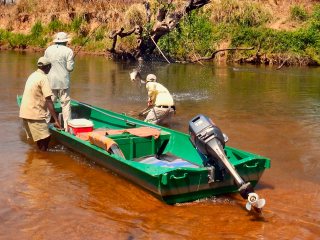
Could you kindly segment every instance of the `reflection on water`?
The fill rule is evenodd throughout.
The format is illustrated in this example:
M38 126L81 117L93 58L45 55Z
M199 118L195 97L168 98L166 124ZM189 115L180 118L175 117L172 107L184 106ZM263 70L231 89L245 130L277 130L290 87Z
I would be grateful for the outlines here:
M271 169L265 172L256 190L268 201L262 219L258 219L246 212L241 198L236 194L221 196L173 206L166 205L145 191L111 172L93 164L80 155L52 142L50 152L39 153L33 143L27 141L21 128L15 98L16 94L21 94L27 77L35 68L36 59L42 54L25 54L0 51L0 90L2 98L0 106L0 125L2 129L0 171L0 239L184 239L243 239L249 237L255 239L317 239L320 234L319 202L320 140L320 68L283 68L278 71L272 68L249 66L229 66L165 64L155 63L142 66L142 78L152 71L175 97L177 112L171 127L187 133L188 121L200 112L208 116L229 136L229 145L271 158ZM129 80L129 73L136 65L111 62L102 57L88 56L77 56L75 70L72 74L71 96L75 99L115 111L134 115L146 107L146 90L144 85Z

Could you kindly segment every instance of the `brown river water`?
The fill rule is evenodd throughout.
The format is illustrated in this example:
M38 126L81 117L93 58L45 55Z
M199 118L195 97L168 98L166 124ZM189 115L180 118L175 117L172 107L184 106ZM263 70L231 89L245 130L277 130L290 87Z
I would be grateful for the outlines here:
M262 217L257 217L244 210L245 203L237 193L178 205L167 205L140 188L108 170L93 164L86 158L52 141L50 152L42 153L37 151L33 143L26 140L18 115L16 95L22 93L27 76L35 70L36 61L40 54L9 52L0 52L0 124L2 135L0 142L0 239L131 239L310 239L320 239L320 68L283 68L277 71L275 67L163 64L155 63L142 66L142 74L155 73L159 79L172 93L176 102L177 113L170 127L187 133L189 120L199 113L209 116L229 137L228 145L271 158L271 169L266 170L255 190L267 201ZM75 70L72 74L71 94L74 99L118 112L134 115L146 106L146 91L144 86L129 80L129 73L135 66L130 64L116 63L98 56L77 56Z

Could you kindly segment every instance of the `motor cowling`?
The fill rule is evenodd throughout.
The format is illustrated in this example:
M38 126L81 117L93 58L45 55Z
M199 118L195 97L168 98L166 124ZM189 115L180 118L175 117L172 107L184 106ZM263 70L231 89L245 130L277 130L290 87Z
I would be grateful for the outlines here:
M208 142L215 138L219 141L223 148L225 147L225 140L224 135L219 127L218 127L213 123L211 119L205 116L200 114L195 117L191 120L189 122L189 129L190 139L193 144L202 154L209 155L209 153L207 147Z

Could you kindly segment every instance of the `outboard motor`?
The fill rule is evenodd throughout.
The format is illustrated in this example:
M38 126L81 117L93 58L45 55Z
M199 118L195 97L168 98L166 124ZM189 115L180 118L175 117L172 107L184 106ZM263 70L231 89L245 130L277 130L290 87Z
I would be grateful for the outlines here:
M200 114L195 117L189 121L189 129L190 139L193 144L198 150L200 152L206 156L213 159L216 164L221 165L228 171L235 180L236 183L239 188L240 195L247 200L246 208L250 211L252 206L256 211L260 212L262 208L265 204L265 199L259 199L259 197L254 191L252 186L249 182L245 182L238 173L225 154L224 149L227 138L222 132L209 118L205 116Z

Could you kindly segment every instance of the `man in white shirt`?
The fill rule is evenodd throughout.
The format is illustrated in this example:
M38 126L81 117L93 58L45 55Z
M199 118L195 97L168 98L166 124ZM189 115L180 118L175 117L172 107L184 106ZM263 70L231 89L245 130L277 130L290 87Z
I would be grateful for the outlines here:
M54 109L53 103L51 97L53 95L49 84L48 79L46 74L50 71L51 65L50 61L46 57L42 57L37 61L38 69L29 76L26 82L24 90L20 107L19 117L23 119L24 128L26 129L27 138L32 138L36 142L39 149L43 151L47 150L50 138L50 134L46 120L47 110L49 110L55 121L54 126L60 129L61 127Z
M146 117L145 121L148 122L156 124L163 124L168 123L168 122L174 114L175 112L174 100L167 88L165 87L161 84L157 82L157 77L153 74L148 74L146 80L146 88L148 92L148 106L152 107L152 109L151 109Z
M70 40L65 32L59 32L53 41L55 44L48 47L45 51L44 56L49 59L52 65L51 70L48 75L49 82L53 93L53 100L54 102L58 100L60 101L62 109L63 120L63 125L66 130L67 128L67 122L71 119L70 90L70 72L72 72L74 68L74 61L73 50L66 46L68 41Z

